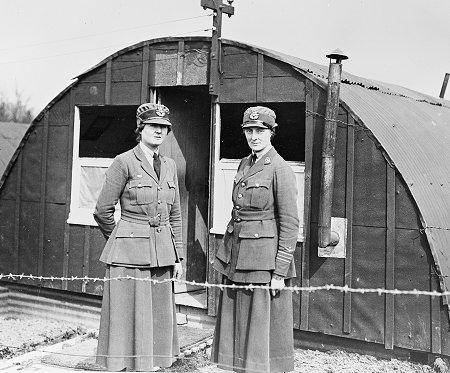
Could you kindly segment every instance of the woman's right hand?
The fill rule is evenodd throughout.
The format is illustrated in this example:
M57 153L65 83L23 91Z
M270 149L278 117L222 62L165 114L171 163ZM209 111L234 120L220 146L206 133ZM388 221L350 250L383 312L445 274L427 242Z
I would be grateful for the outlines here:
M270 289L272 296L274 296L281 290L285 287L284 277L274 274L273 273L270 284L271 290Z

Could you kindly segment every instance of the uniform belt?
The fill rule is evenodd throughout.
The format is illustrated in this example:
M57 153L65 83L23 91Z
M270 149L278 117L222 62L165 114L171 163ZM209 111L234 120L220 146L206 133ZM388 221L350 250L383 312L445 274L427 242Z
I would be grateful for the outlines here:
M275 219L275 215L274 210L253 211L251 210L242 210L234 208L233 207L232 213L232 217L235 222L246 221L247 221L270 220Z
M126 221L141 224L148 224L153 227L157 227L170 224L169 223L169 217L167 216L161 216L161 214L157 214L156 216L151 216L132 213L130 212L122 211L121 214L121 219L125 220Z

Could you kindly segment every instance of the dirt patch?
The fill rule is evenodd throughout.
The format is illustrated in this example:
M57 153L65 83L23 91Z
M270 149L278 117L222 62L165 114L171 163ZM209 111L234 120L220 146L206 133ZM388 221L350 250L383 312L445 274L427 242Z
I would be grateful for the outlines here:
M449 372L448 367L442 359L438 359L433 367L426 365L395 359L380 359L372 356L346 352L339 350L324 352L313 350L309 350L295 349L295 372L304 373L389 373L445 373ZM201 352L191 359L177 364L191 367L195 362L196 366L196 370L190 370L191 372L208 373L223 373L224 371L211 364L208 359L207 353ZM176 369L179 372L184 371Z
M86 333L86 328L80 325L75 326L71 323L31 317L20 316L18 317L0 317L0 359L7 359L32 351L41 346L50 345Z
M382 359L367 355L346 352L338 350L325 352L310 350L296 350L295 357L295 362L296 372L309 373L355 373L378 372L392 372L413 373L422 372L427 373L436 372L431 366L395 359Z
M295 349L295 372L306 373L364 373L368 372L375 373L379 372L414 373L449 373L448 364L439 357L432 366L395 359L381 359L368 355L353 353L337 350L325 352L314 350ZM56 343L87 332L82 326L75 326L69 323L25 317L19 318L0 318L0 359L7 359L34 350L38 347ZM207 348L180 359L170 368L162 369L162 372L187 372L210 373L224 373L209 361L211 348ZM95 355L96 341L87 341L85 355ZM184 345L189 345L194 340L203 337L194 333L191 339L186 339ZM79 369L87 369L88 366L83 366L77 361L71 363ZM180 334L187 335L186 331L181 326ZM63 363L55 365L67 366L67 361ZM93 364L88 364L90 369ZM194 332L200 333L200 331L194 330ZM80 353L79 346L77 352Z

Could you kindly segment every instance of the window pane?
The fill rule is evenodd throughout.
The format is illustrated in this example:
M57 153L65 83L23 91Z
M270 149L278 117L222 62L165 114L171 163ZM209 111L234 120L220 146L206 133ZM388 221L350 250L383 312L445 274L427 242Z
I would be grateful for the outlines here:
M135 115L137 106L93 106L91 107L80 107L80 134L79 157L106 158L113 158L117 155L132 148L136 145L135 135L136 123Z
M79 208L90 208L94 209L103 184L105 178L105 174L108 169L103 167L99 167L81 166L80 183L80 187Z
M233 159L240 159L251 153L243 134L241 126L244 111L249 107L254 106L265 106L270 108L276 112L278 127L276 127L276 134L272 142L278 153L287 161L305 161L305 104L300 101L295 103L257 103L221 104L221 131L220 158Z

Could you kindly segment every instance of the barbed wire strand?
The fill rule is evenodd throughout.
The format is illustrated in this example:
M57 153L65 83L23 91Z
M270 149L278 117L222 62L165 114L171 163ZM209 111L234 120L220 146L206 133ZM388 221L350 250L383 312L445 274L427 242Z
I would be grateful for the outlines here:
M256 289L269 290L273 289L269 285L249 284L242 285L234 283L230 284L216 284L205 282L198 282L172 278L161 280L156 280L149 277L142 278L138 278L131 276L103 277L90 277L86 276L82 277L73 276L69 277L41 276L28 275L20 274L20 275L9 273L11 274L0 274L0 280L5 279L17 280L26 279L42 281L68 281L101 282L105 282L121 280L129 280L149 282L156 284L161 284L169 282L175 282L181 284L192 285L207 288L217 288L222 291L226 289L242 289L252 291ZM359 294L374 293L380 295L386 294L399 295L405 295L441 297L450 296L450 291L428 291L415 289L407 290L376 288L353 288L346 285L343 286L331 284L317 286L286 286L282 289L297 293L304 291L308 292L325 291L339 291L345 293L355 293Z
M212 346L213 342L213 338L211 337L205 341L201 341L193 345L182 350L179 355L165 355L153 354L131 355L117 355L95 354L79 354L66 352L54 351L44 349L34 350L43 353L64 356L79 357L92 358L96 357L115 358L170 358L178 360L191 360L195 359L195 354L206 349L207 348ZM263 372L260 370L255 370L242 368L238 366L229 365L221 363L219 364L211 361L211 364L233 369L233 368L237 368L242 369L248 372ZM0 342L0 346L11 349L19 349L23 346L12 346L1 343ZM166 367L165 371L171 372Z
M178 355L159 355L155 354L149 355L115 355L93 354L88 355L84 354L64 353L65 352L52 351L44 349L37 350L42 353L46 353L55 355L77 357L83 357L87 358L102 357L115 359L116 358L171 358L177 360L194 360L196 356L191 356L205 349L200 348L195 348L199 346L194 346L189 354L185 355L183 351ZM248 368L243 368L239 366L230 365L221 363L217 363L210 361L211 365L217 365L221 367L228 368L232 369L237 368L247 372L253 372L257 373L261 372L265 372L265 370L256 370ZM0 346L11 348L21 348L19 347L9 346L4 344L0 343ZM164 372L171 372L170 367L168 368L164 368ZM210 347L211 345L206 346Z

